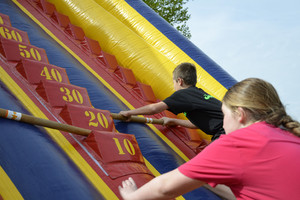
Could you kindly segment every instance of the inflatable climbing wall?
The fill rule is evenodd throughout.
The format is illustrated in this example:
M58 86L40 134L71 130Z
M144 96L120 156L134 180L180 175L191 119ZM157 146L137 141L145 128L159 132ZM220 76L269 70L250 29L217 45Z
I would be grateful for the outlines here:
M181 128L169 128L158 125L149 124L127 123L112 119L110 113L117 113L122 110L135 108L162 100L173 92L172 71L180 62L192 62L197 65L198 75L198 85L219 99L235 81L215 63L158 16L141 1L101 0L0 0L0 108L11 110L12 119L19 112L42 118L91 130L90 134L86 136L36 126L6 119L0 119L0 199L73 199L119 199L118 185L125 179L132 176L139 186L159 175L175 168L192 158L206 146L209 136L202 132ZM221 199L216 195L205 188L200 188L177 199ZM167 111L150 117L159 118L166 116L177 117Z

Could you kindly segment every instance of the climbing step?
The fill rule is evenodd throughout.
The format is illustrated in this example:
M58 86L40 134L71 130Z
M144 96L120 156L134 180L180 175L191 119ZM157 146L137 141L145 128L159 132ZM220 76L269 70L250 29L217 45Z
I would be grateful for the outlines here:
M60 27L65 28L69 25L70 21L69 17L60 13L55 10L54 9L52 16L51 14L51 19L57 23L58 23Z
M67 103L66 103L65 107L62 110L59 115L64 119L64 121L71 125L72 125L88 129L97 131L101 131L116 132L114 122L109 111L105 110L102 110L90 107L75 105Z
M151 86L142 83L137 81L137 83L135 87L132 89L147 103L156 103L157 101L157 100L153 91L151 87Z
M40 83L41 81L45 80L54 81L62 83L70 83L65 69L57 66L46 63L31 60L25 59L21 59L23 60L19 61L16 67L17 71L31 84L36 85Z
M104 163L103 167L110 177L114 179L119 178L126 175L139 174L147 174L152 175L148 168L145 166L144 160L137 142L134 135L118 133L109 132L101 131L93 131L85 140L87 146L91 148L98 156L100 162Z
M35 46L24 43L18 42L16 41L3 38L0 38L0 53L9 61L15 61L15 62L19 61L24 58L43 62L48 63L48 59L45 50L41 48L39 48Z
M106 65L107 69L112 72L113 72L117 69L118 65L118 63L114 55L110 54L106 52L102 51L102 53L101 53L103 56L103 60Z
M89 54L91 54L95 56L102 56L101 53L101 48L98 42L98 41L92 39L85 36L84 35L84 39L81 43L81 47L83 50Z
M56 12L56 8L54 4L50 3L45 0L35 0L37 4L44 12L46 14L50 16L52 15L55 10Z
M133 72L131 69L126 68L119 66L118 67L115 71L114 74L120 79L128 86L130 86L130 88L132 88L137 85L137 82Z
M26 32L19 30L10 26L7 26L2 24L1 26L0 24L0 37L7 39L16 41L17 42L22 42L28 44L30 44L28 36Z
M11 22L10 21L9 16L8 16L4 14L0 13L0 24L8 26L11 26Z
M74 39L79 41L83 41L85 39L85 35L84 32L81 27L76 26L70 23L69 23L67 27L66 27L64 31Z
M81 87L69 84L50 81L43 81L36 87L36 92L46 101L53 107L63 107L67 103L78 105L88 106L90 107L92 106L86 88Z

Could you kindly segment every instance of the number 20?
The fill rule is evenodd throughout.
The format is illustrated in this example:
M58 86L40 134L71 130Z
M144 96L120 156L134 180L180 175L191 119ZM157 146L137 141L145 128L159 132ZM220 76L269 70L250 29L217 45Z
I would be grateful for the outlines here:
M89 126L98 127L98 126L100 122L100 125L104 128L108 128L108 121L104 114L102 113L97 113L97 118L96 120L96 115L91 111L85 111L85 115L86 117L90 117L89 124Z

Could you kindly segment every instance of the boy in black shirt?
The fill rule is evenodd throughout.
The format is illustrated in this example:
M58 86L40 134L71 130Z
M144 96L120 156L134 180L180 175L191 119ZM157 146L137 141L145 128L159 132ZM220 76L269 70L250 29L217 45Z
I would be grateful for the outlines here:
M178 125L189 128L199 128L206 133L213 136L212 141L218 138L220 135L225 133L223 129L223 115L221 109L221 102L210 95L206 93L201 89L196 87L197 77L196 67L190 63L182 63L175 68L173 72L173 79L174 87L176 91L171 96L160 102L147 105L133 110L125 111L121 111L120 114L128 118L132 115L152 115L163 111L168 110L175 114L184 113L189 120L185 120L172 118L163 117L164 125Z

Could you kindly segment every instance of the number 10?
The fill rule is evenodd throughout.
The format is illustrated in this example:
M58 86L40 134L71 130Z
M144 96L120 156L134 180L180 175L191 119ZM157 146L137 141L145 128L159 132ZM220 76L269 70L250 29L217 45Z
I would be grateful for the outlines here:
M131 140L125 139L123 140L123 144L125 148L130 155L135 155L135 150L131 142L129 141ZM123 150L119 141L118 138L113 138L116 144L119 151L119 155L123 155L126 153Z

